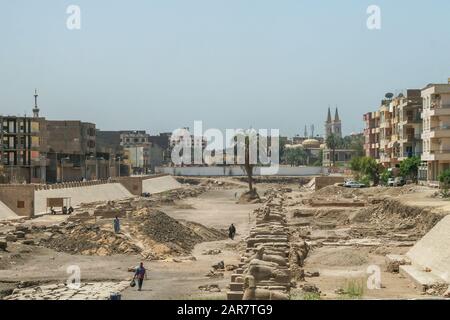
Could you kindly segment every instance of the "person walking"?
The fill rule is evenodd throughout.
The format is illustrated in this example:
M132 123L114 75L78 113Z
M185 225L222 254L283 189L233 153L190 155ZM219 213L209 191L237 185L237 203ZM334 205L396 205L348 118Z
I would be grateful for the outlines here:
M236 229L234 225L235 224L231 224L229 228L229 238L232 240L234 240L234 237L236 233Z
M113 222L114 227L114 231L115 233L119 233L120 231L120 221L117 215L114 220L114 224Z
M145 268L143 264L143 262L142 261L137 269L136 268L135 274L133 280L133 282L136 278L138 282L138 291L141 291L144 279L144 278L147 279L146 269Z

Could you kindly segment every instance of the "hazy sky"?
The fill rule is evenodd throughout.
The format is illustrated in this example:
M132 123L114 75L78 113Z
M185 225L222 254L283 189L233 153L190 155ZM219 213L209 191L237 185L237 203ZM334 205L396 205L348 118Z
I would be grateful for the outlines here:
M431 82L446 82L450 74L450 1L376 0L150 0L79 0L67 1L45 0L0 0L0 114L31 114L34 87L39 89L41 114L50 119L78 119L96 123L99 129L146 129L153 133L193 125L193 120L203 120L206 128L280 128L282 134L291 135L302 133L305 124L315 124L317 132L322 133L328 105L339 106L344 133L362 130L362 114L375 108L387 91L397 93L407 88L421 88ZM380 5L382 18L381 30L371 31L366 28L367 8L371 4ZM81 7L81 30L68 31L66 9L71 3Z

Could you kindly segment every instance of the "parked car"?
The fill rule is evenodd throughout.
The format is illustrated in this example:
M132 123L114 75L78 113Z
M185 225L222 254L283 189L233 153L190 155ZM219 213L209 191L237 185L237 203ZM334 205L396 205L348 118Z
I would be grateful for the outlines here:
M344 183L344 187L351 188L362 188L366 187L366 185L362 183L360 183L356 181L347 181Z
M397 177L393 178L389 178L387 185L393 187L402 186L406 184L406 180L402 177Z

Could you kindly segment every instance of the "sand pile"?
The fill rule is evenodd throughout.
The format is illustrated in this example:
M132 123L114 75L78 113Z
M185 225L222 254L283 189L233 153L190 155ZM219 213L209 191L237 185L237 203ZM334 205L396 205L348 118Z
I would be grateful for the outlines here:
M383 202L361 209L352 216L350 218L352 222L369 223L376 226L378 230L382 231L387 234L393 231L395 232L408 233L417 237L421 236L428 232L442 217L428 208L408 206L398 200L390 199L385 199Z
M348 248L340 249L332 248L334 249L325 252L321 252L317 254L312 254L308 259L308 264L318 264L331 267L338 266L360 266L366 264L368 261L368 254L364 250L358 249L352 249Z
M378 202L373 200L383 200L386 198L398 196L403 194L414 193L421 189L420 187L413 185L407 185L400 187L384 187L380 186L375 188L363 188L359 189L355 188L348 188L339 186L331 185L316 191L309 197L313 200L326 201L334 202L332 201L357 201L355 200L364 201L368 201L369 203Z
M145 244L146 250L151 257L160 258L167 255L186 254L192 250L196 244L206 241L212 241L225 239L227 235L223 232L212 228L208 228L200 224L187 221L179 221L170 217L163 212L156 210L145 209L136 213L136 225L134 229L140 236L141 241Z
M59 232L55 232L48 236L47 239L42 239L41 244L54 250L74 254L107 256L117 254L137 254L142 250L123 235L115 233L111 231L103 230L98 226L94 225L78 225L70 229L59 229Z
M258 193L257 192L256 188L254 188L250 191L249 191L242 193L240 197L238 202L239 204L256 203L260 203L261 201L261 200Z

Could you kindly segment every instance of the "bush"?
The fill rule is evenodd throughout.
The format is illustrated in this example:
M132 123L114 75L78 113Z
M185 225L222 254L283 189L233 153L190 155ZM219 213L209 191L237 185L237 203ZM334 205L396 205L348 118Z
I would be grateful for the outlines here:
M448 198L450 195L449 191L450 183L450 169L446 169L440 174L438 178L440 183L440 188L442 189L441 194L442 197L444 198Z
M365 283L364 285L364 280L360 279L362 280L351 280L347 281L346 286L345 284L344 292L349 298L354 299L358 299L362 297L364 293Z
M391 171L390 171L387 169L386 169L381 173L380 178L380 180L382 184L382 185L386 186L388 182L388 181L392 176Z
M361 183L367 186L370 186L371 181L370 176L366 175L362 176L359 180L359 183Z
M409 177L414 181L412 182L417 182L418 170L421 163L421 161L420 157L415 156L410 158L406 159L400 163L400 172L403 177Z

